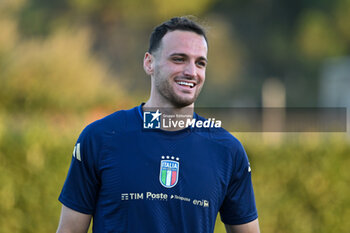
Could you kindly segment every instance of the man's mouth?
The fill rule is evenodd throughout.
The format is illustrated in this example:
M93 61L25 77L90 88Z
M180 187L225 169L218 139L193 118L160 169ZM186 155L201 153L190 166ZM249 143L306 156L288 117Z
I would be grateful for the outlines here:
M177 81L176 83L182 86L193 88L195 85L195 83L183 81Z

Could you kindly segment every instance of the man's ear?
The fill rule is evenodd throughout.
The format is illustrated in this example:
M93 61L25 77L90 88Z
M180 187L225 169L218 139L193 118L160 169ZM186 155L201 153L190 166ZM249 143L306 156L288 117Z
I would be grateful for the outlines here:
M148 52L146 52L144 57L143 66L145 71L148 75L152 75L154 70L154 56Z

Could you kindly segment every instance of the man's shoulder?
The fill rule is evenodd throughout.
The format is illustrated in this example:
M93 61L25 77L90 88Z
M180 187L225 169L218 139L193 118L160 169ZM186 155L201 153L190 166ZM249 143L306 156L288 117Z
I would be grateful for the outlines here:
M119 110L115 112L102 118L95 121L87 125L85 129L86 130L90 132L92 131L97 132L101 130L116 128L118 128L123 125L123 121L125 121L125 110Z
M134 120L129 118L136 118L135 115L135 108L130 109L126 110L119 110L113 113L93 122L87 125L84 129L82 133L82 134L89 135L99 136L99 135L107 133L111 133L113 134L117 132L122 132L129 128L130 128L131 123L135 121Z
M221 127L209 127L211 128L201 129L197 130L197 134L201 135L203 137L213 142L221 145L230 149L234 148L238 148L243 147L241 143L238 139L225 129ZM202 117L197 115L199 120L206 120L206 119Z

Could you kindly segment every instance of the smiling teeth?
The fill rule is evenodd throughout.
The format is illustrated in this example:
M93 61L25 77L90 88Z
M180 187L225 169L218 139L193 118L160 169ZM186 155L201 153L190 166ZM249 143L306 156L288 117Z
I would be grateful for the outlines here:
M177 82L178 84L183 85L189 86L192 87L195 85L192 83L185 82L181 81L182 82Z

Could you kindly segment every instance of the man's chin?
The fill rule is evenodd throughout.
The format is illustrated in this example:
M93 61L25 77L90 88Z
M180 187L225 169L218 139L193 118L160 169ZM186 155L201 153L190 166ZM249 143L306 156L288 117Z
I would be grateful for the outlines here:
M195 102L196 98L190 98L186 99L182 98L181 99L179 98L177 99L174 101L173 100L173 105L178 108L190 107L194 102Z

